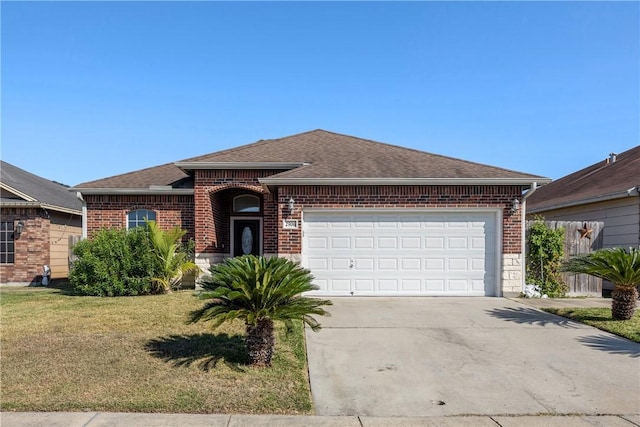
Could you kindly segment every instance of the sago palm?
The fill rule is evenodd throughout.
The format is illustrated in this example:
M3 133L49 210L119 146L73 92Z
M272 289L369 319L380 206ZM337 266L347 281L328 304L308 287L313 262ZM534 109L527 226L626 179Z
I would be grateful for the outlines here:
M200 295L201 299L210 299L202 309L192 312L190 322L211 321L214 328L225 322L239 319L245 321L246 331L245 345L250 362L255 366L270 366L275 343L274 332L274 321L282 321L290 328L293 320L300 320L317 332L321 325L310 315L324 315L328 314L321 306L331 305L331 301L301 296L302 293L317 289L312 283L313 277L309 271L286 259L274 257L269 258L246 255L226 260L210 268L211 276L201 282L204 289Z
M612 319L617 320L627 320L632 318L635 310L638 297L637 287L640 283L640 248L630 248L628 251L621 247L617 248L602 249L586 255L578 256L566 261L561 270L576 273L583 273L604 279L612 283L614 287L612 294Z
M185 273L196 272L200 271L199 267L190 259L188 254L180 250L182 238L187 232L177 227L166 231L161 229L155 221L146 221L153 246L153 250L158 260L159 266L159 274L151 280L158 286L160 291L165 293L170 292L172 288L179 286Z

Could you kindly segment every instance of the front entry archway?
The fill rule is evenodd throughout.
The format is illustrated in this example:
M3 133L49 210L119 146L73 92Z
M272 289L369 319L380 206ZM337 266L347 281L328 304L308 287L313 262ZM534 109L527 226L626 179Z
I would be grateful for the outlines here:
M233 257L251 254L254 255L262 255L262 218L258 217L231 217L231 254Z

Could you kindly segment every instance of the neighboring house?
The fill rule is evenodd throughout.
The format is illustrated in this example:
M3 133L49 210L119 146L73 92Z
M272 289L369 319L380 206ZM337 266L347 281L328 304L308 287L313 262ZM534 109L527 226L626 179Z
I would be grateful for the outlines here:
M586 168L568 175L538 189L528 200L527 211L530 217L540 215L549 220L574 221L600 221L604 223L602 241L603 247L638 247L640 240L640 145L618 155L612 153L608 158Z
M80 236L82 231L82 205L74 193L69 192L68 187L40 177L1 160L0 165L0 284L38 284L41 280L44 266L48 265L51 270L51 279L67 278L69 269L69 244L70 236Z
M204 268L225 258L249 253L293 259L310 269L322 295L501 295L522 290L522 210L518 209L524 191L536 184L550 182L546 178L320 130L316 130L278 139L265 140L223 151L82 184L72 190L80 192L86 204L88 235L104 227L133 227L143 223L144 218L155 219L161 227L181 226L195 241L197 262Z

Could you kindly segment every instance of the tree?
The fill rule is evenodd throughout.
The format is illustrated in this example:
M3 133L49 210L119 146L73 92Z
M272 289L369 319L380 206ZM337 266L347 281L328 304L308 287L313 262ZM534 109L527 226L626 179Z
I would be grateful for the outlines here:
M640 284L640 248L632 248L628 251L619 247L599 250L589 254L575 257L565 262L562 267L563 271L588 274L611 282L615 286L612 295L612 319L617 320L627 320L633 317L638 297L638 292L637 288Z
M150 237L153 247L153 251L159 262L159 271L156 276L152 278L153 283L157 286L158 290L164 293L170 292L173 288L179 286L182 281L184 274L191 272L200 272L199 268L194 262L189 259L189 254L181 250L181 239L187 232L177 227L167 231L160 229L155 221L146 221Z
M527 284L536 284L540 289L541 293L546 294L550 297L561 297L565 295L568 289L567 285L563 281L559 271L564 255L564 227L554 230L547 226L542 218L537 218L528 229L527 234L526 275L526 280Z
M191 322L211 321L214 328L228 321L239 319L245 321L246 331L245 345L251 364L255 366L270 366L275 343L274 332L274 321L283 321L290 329L294 320L302 321L314 331L320 330L320 324L310 315L328 315L322 306L331 305L331 301L301 296L305 292L318 289L312 283L313 277L309 271L286 259L274 257L269 258L245 255L240 257L230 258L210 268L211 276L201 282L204 291L199 296L203 299L210 299L203 308L191 313Z

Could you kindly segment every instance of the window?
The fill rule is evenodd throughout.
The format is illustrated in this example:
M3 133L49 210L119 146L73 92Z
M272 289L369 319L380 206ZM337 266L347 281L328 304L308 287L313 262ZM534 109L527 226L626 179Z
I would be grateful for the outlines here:
M233 200L233 213L260 213L260 198L256 196L252 195L242 195L236 196Z
M14 222L0 222L0 264L13 264L14 262L15 249L14 242Z
M128 217L127 229L132 229L141 226L145 226L145 220L156 221L156 214L154 211L145 209L139 209L129 212Z

